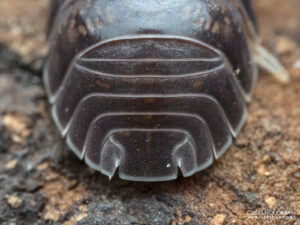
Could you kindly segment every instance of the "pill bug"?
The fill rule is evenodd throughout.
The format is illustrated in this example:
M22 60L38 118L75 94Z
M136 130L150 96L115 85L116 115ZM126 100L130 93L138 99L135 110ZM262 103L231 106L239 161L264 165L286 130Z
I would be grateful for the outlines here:
M44 82L52 109L52 117L71 150L90 166L111 178L117 170L120 178L137 181L162 181L175 179L180 171L185 176L189 176L208 167L226 151L240 131L245 121L247 110L246 103L250 101L257 78L257 64L261 65L283 81L287 81L288 75L277 60L260 45L256 19L251 0L77 0L51 0L48 36L50 51L44 67Z

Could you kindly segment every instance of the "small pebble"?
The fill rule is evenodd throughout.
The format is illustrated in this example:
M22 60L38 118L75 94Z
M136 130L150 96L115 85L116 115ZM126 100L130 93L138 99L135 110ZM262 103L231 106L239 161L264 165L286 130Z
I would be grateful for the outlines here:
M276 205L276 201L277 202L275 197L270 196L266 196L265 199L265 201L269 208L271 209Z
M184 222L186 223L190 222L192 218L188 215L184 218Z
M18 162L19 161L15 159L10 161L6 164L6 169L14 169L16 166Z
M17 208L21 205L22 201L21 199L16 196L12 195L10 195L9 197L8 195L7 201L10 206L14 208Z
M218 214L211 220L210 225L220 225L224 224L224 223L226 216L225 214Z
M50 220L56 222L59 220L60 216L60 212L56 209L52 207L47 207L47 209L45 210L47 210L44 216L45 221L46 220Z

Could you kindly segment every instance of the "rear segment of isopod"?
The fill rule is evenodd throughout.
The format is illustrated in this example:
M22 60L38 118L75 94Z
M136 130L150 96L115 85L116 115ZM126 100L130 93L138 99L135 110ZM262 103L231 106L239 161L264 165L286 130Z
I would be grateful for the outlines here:
M52 110L54 121L74 153L92 167L111 177L118 171L119 176L124 179L140 181L158 181L176 179L179 169L184 176L189 176L209 166L215 158L219 158L232 143L232 138L238 134L245 120L246 114L245 102L249 100L256 80L256 67L250 54L246 31L240 11L231 0L200 0L184 1L180 0L154 1L143 0L137 1L126 0L116 1L84 0L66 0L53 3L52 15L56 15L53 19L49 40L51 51L44 69L44 80L50 101L53 105Z

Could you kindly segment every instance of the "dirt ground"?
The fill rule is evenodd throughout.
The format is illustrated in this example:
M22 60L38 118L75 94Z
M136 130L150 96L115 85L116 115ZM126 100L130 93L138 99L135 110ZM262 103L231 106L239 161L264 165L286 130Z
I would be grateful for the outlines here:
M261 28L262 39L265 46L277 55L291 74L291 82L284 86L262 70L260 76L253 100L249 106L249 113L246 125L232 146L222 158L214 163L210 168L191 177L170 182L145 184L125 181L116 178L111 181L106 177L90 169L68 150L53 124L41 79L41 72L43 57L46 52L44 34L48 0L0 0L0 225L39 224L87 225L94 224L108 225L143 224L171 225L230 224L300 224L300 23L300 0L255 0Z

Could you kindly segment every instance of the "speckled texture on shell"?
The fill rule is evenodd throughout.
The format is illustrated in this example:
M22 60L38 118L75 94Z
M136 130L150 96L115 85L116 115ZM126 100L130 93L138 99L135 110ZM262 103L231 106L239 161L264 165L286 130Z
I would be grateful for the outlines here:
M109 176L113 175L117 169L121 178L140 181L158 181L176 179L179 167L184 176L188 176L209 166L215 158L219 158L232 143L232 138L238 134L245 120L246 114L246 101L250 100L257 76L257 68L253 61L249 47L247 29L252 26L257 30L257 27L251 1L224 0L160 1L143 1L57 0L52 2L49 26L49 42L51 51L44 68L44 80L50 101L53 105L52 112L54 120L62 134L66 137L67 143L77 156L83 159L92 167Z

